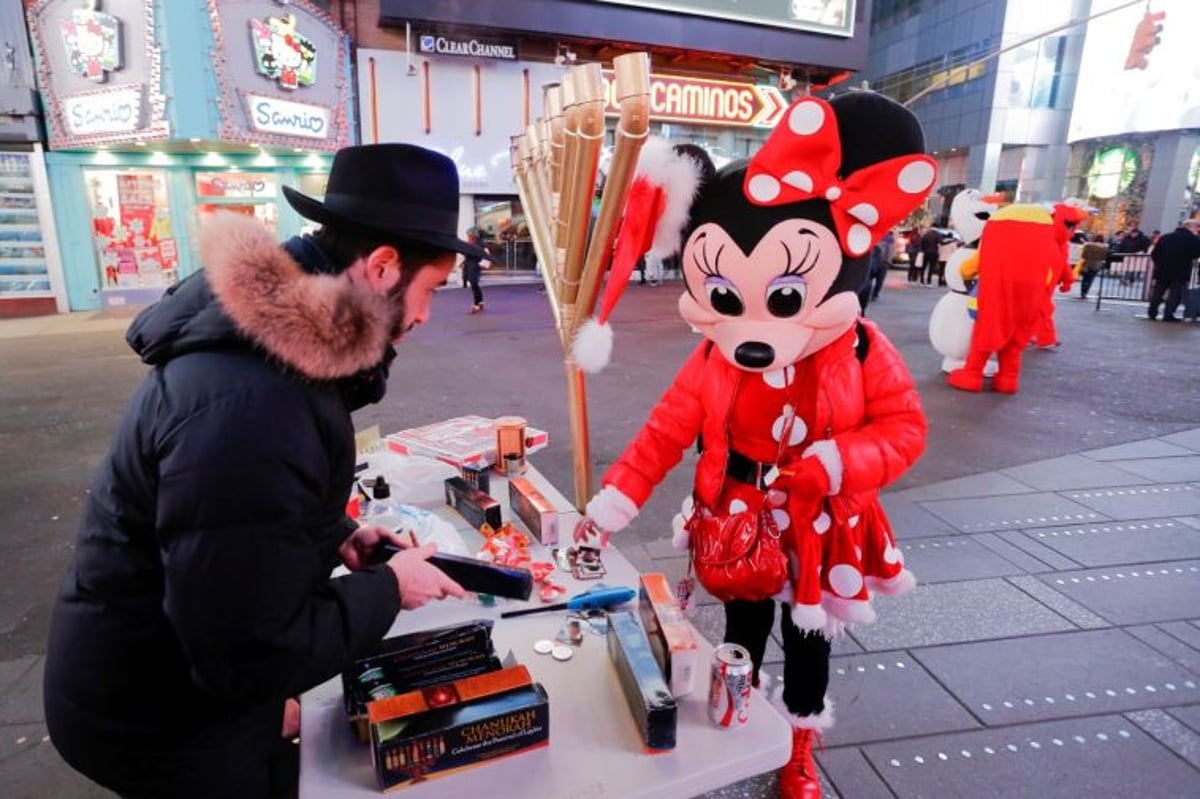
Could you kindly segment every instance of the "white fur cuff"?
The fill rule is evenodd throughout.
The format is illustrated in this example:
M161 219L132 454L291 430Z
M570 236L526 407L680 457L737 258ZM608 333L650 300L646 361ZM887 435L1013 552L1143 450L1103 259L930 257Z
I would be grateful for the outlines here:
M672 544L675 549L681 551L687 551L690 545L690 534L685 526L686 522L683 514L676 514L672 520Z
M827 614L824 608L819 605L810 605L794 604L791 610L791 618L793 622L801 631L812 632L822 632L827 622Z
M826 470L830 483L830 495L836 495L840 492L843 474L843 464L836 443L831 439L826 439L813 442L803 453L803 457L815 456Z
M889 596L899 596L911 590L916 584L917 580L911 571L904 569L894 577L887 580L871 577L867 578L866 583L869 591L876 592Z
M824 708L821 713L802 716L789 713L789 720L794 728L821 731L831 728L835 721L833 704L831 698L825 697L824 702Z
M617 532L623 529L637 516L639 509L635 503L614 486L607 485L587 503L586 514L602 529L608 532Z

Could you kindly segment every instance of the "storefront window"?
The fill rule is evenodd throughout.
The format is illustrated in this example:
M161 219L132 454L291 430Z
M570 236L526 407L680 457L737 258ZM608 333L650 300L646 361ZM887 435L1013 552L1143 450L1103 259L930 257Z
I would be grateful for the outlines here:
M92 210L92 229L102 286L106 289L165 287L173 284L178 279L178 248L173 232L164 171L151 169L85 170L84 174L89 204Z
M228 171L224 172L199 172L194 176L198 201L197 209L202 223L218 211L226 211L254 217L264 224L272 233L276 232L278 213L278 188L277 177L271 173Z
M28 155L23 153L2 153L0 157L0 297L7 298L50 295L51 289L38 215L31 168Z
M485 246L494 256L492 268L510 271L534 271L537 265L524 212L519 200L511 197L490 197L477 195L474 199L475 207L475 226L479 231Z

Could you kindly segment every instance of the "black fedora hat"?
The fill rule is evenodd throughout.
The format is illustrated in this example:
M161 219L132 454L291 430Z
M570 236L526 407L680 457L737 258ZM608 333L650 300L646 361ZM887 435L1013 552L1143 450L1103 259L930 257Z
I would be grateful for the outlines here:
M348 224L405 240L423 243L437 248L482 258L488 257L485 251L458 238L459 184L456 166L447 156L415 145L389 143L346 147L338 151L333 159L323 203L287 186L282 190L290 205L302 216L323 225Z

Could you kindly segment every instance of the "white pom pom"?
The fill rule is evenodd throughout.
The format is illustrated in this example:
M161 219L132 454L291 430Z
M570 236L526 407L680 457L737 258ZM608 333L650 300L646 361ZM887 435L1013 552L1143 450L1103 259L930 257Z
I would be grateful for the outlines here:
M586 373L594 374L603 370L609 363L613 347L613 332L611 326L606 323L601 324L594 318L590 318L580 327L572 346L572 355L575 363Z

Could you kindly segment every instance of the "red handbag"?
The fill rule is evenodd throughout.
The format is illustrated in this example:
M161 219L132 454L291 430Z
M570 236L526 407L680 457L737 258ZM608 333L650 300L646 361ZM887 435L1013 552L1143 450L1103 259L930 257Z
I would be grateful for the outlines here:
M697 579L709 593L722 602L734 600L762 600L775 596L784 588L788 575L788 561L782 545L781 533L765 500L756 511L749 510L717 516L697 502L695 511L685 525L689 535L691 562ZM789 441L795 417L794 410L785 422L776 456L776 470L783 454L785 442Z
M709 593L722 602L733 600L763 600L778 594L784 587L787 577L787 559L781 544L781 534L769 510L765 508L758 511L745 511L723 516L706 516L698 508L685 525L689 533L693 567L696 577Z

